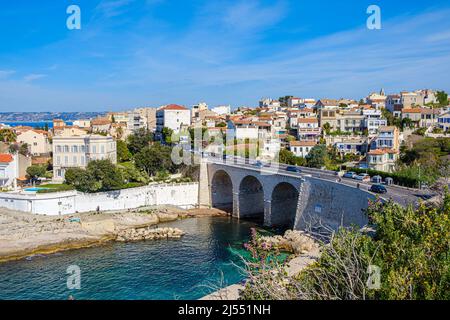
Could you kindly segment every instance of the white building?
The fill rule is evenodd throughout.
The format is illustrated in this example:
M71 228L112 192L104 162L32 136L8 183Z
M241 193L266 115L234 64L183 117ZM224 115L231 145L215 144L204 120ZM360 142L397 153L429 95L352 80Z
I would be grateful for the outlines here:
M179 105L171 104L166 106L159 108L156 113L156 129L158 137L161 138L162 131L164 127L171 129L174 133L178 133L183 126L191 126L191 110Z
M22 144L26 143L28 145L30 153L35 156L47 154L51 153L51 145L49 139L49 132L42 130L33 129L31 130L23 131L17 134L17 142Z
M97 160L103 160L108 159L113 163L117 163L117 156L116 143L111 136L93 135L84 135L80 136L55 136L53 139L53 180L56 182L60 182L64 181L65 173L68 168L85 168L90 161Z
M382 117L382 111L378 109L363 109L362 112L365 118L364 121L364 127L367 128L369 134L374 134L378 133L379 128L385 126L387 126L387 120Z
M218 106L211 109L211 111L217 114L218 115L227 115L231 113L231 106L229 105L227 106Z
M11 187L15 188L17 184L17 178L19 178L19 167L18 163L17 156L15 155L0 153L0 188L11 188Z
M310 141L291 141L289 147L290 151L295 155L298 157L306 157L312 149L312 148L318 144L316 143L318 142L309 140Z

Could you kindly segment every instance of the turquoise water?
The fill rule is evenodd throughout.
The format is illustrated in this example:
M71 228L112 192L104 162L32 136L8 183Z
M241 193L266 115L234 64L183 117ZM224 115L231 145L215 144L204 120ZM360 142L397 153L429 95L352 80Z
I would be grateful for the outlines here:
M29 188L25 189L25 191L36 192L40 190L47 190L47 188L32 187L34 188Z
M234 219L214 217L182 220L166 224L172 227L179 227L187 233L179 240L150 241L131 243L112 243L99 247L69 251L46 256L39 256L17 261L0 264L0 299L66 299L71 295L76 299L197 299L213 291L218 286L225 286L241 281L244 277L233 263L240 264L239 253L243 253L242 243L248 240L253 223L240 221ZM81 290L67 290L67 268L71 265L78 265L81 270Z

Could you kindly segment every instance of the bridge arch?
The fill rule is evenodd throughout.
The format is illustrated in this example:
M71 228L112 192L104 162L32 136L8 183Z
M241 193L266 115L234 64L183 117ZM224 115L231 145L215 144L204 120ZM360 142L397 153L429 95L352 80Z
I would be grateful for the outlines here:
M239 187L239 218L256 218L264 220L264 190L263 185L258 178L252 175L246 175L241 181Z
M211 184L211 203L212 207L228 212L228 213L232 213L233 209L233 185L232 180L229 174L223 170L219 170L214 173Z
M272 192L271 199L271 224L274 226L284 227L292 229L295 227L295 221L297 213L297 207L299 196L299 192L297 188L290 183L286 182L281 182L275 186Z

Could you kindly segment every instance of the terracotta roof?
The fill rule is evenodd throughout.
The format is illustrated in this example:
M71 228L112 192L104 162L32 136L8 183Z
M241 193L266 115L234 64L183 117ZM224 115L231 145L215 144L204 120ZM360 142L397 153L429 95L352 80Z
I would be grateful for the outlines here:
M11 154L6 154L0 153L0 163L9 163L13 161L13 158Z
M161 108L160 110L189 110L186 107L174 104L170 104L166 106Z
M391 149L376 149L368 152L369 155L383 155L387 153L393 154L397 154L398 152L397 150Z
M96 118L98 119L94 119L91 121L91 125L104 125L111 124L111 121L109 119L103 118Z
M299 123L318 123L318 120L314 118L298 118L297 121Z
M290 146L313 146L317 145L317 142L315 141L306 140L302 141L292 141L290 142Z
M423 111L419 108L404 108L403 110L402 108L402 113L420 113Z

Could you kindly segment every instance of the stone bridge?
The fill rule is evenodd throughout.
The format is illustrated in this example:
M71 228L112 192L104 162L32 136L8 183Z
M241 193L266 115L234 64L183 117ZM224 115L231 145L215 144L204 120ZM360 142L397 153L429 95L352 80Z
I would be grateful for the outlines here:
M375 199L372 194L364 190L334 182L280 169L274 173L266 168L259 168L250 165L207 162L203 161L201 165L200 176L199 205L204 206L210 206L224 210L238 218L259 218L267 226L280 226L297 229L304 229L308 227L317 227L321 224L336 229L342 225L347 226L354 225L362 227L367 223L367 218L364 212L367 208L369 199Z

